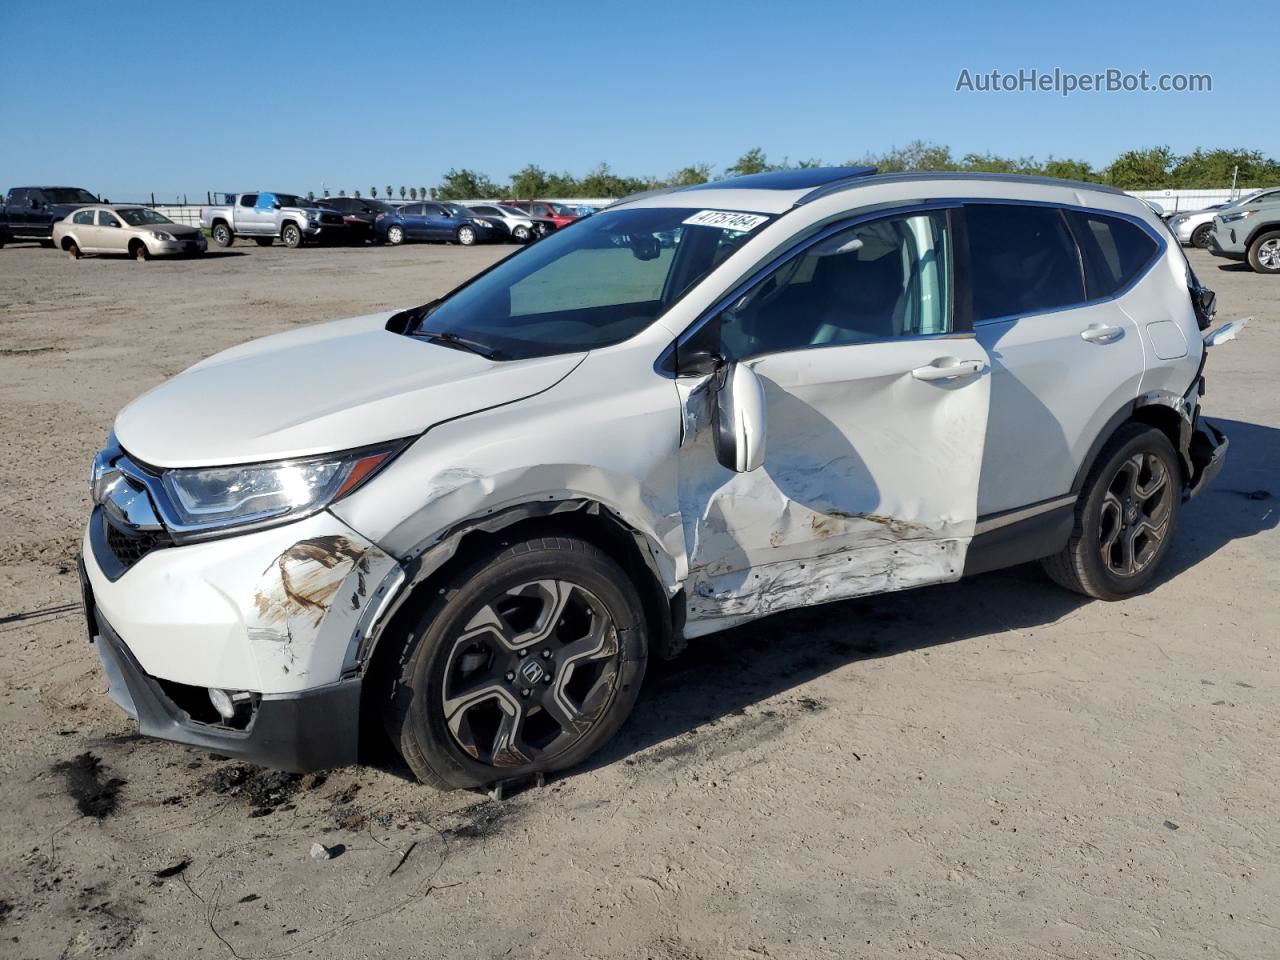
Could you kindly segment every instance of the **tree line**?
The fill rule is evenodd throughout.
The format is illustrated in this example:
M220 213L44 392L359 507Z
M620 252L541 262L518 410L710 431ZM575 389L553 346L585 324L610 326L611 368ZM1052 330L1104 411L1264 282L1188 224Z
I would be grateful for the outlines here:
M1280 185L1280 161L1255 150L1240 148L1196 149L1186 154L1176 154L1168 145L1124 151L1106 167L1095 167L1085 160L1053 158L1006 157L991 153L969 153L956 157L948 146L915 140L903 147L846 161L846 165L869 165L885 173L915 171L965 171L1040 175L1106 184L1126 190L1167 189L1210 189L1231 187L1234 170L1238 188ZM662 178L620 175L603 162L579 178L567 172L552 172L530 163L503 183L473 169L450 169L435 188L420 195L442 200L489 198L588 197L618 197L649 189L697 184L747 174L825 165L818 159L772 161L761 147L754 147L718 173L710 163L693 163Z

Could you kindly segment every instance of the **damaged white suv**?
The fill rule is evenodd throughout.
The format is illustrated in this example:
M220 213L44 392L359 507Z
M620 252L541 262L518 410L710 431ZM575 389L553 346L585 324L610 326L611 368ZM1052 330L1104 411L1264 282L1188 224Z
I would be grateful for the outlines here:
M1108 600L1146 587L1169 546L1181 505L1221 469L1227 440L1199 415L1206 328L1214 307L1171 235L1143 203L1099 185L1003 176L881 175L862 168L823 168L760 175L631 197L502 261L443 298L403 312L326 323L254 341L203 361L127 406L92 470L93 510L82 550L86 611L115 699L152 735L285 769L313 769L355 762L363 733L384 728L418 778L441 787L480 786L575 765L617 731L636 699L648 656L672 656L689 639L788 608L956 580L968 574L1038 559L1061 585Z

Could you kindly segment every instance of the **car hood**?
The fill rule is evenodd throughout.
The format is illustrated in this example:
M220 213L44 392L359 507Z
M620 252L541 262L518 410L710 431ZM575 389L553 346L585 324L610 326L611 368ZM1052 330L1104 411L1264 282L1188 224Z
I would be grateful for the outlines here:
M503 362L386 331L390 312L315 325L253 341L209 357L135 400L118 415L114 428L118 443L136 459L158 467L216 466L318 454L416 435L441 422L532 396L553 387L583 361L584 353Z

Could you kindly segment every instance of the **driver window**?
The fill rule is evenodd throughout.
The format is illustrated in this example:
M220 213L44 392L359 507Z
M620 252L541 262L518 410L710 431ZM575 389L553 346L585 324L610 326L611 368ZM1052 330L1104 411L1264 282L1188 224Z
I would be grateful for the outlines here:
M99 211L98 216L98 225L105 227L120 227L120 223L118 219L110 213L106 211Z
M934 212L888 217L854 226L807 248L781 266L734 304L721 318L722 351L731 359L745 359L765 354L814 347L948 333L951 329L951 278L947 213Z

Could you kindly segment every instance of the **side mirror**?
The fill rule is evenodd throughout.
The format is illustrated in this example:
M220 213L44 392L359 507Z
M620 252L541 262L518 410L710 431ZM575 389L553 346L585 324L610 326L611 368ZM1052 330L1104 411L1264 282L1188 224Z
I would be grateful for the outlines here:
M717 459L724 467L739 473L751 472L763 465L765 456L766 422L766 407L763 383L751 368L740 362L724 365L715 376L715 392L713 416L713 441Z

